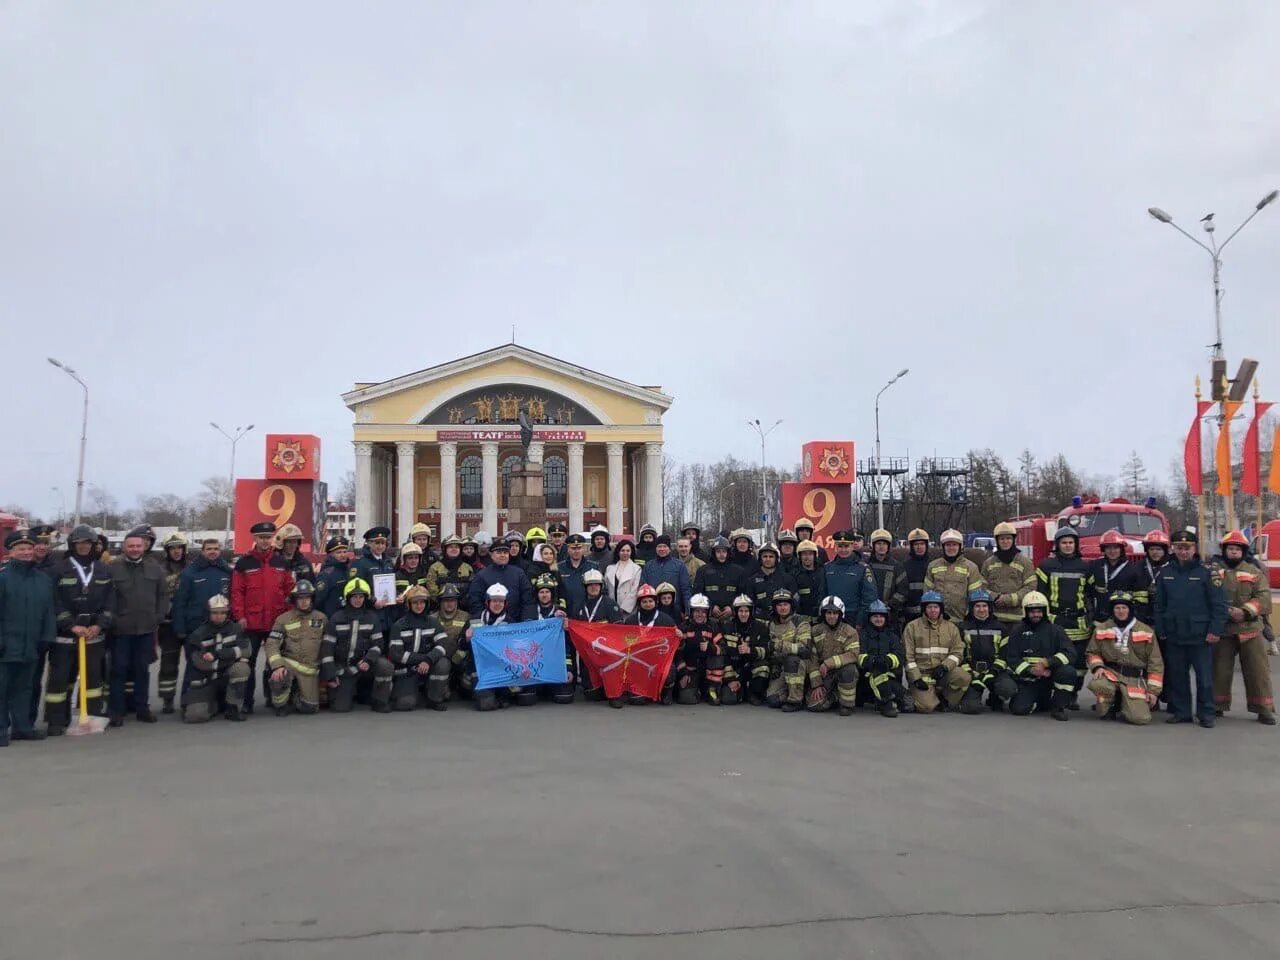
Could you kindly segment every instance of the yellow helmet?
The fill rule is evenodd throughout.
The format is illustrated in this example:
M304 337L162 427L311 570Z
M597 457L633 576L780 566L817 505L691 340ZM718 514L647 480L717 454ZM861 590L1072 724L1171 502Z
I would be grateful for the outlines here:
M179 532L175 531L163 542L162 547L166 549L173 547L188 547L188 540Z
M411 541L403 546L400 551L401 558L411 555L421 556L423 552L420 546Z
M664 581L659 584L656 589L656 593L660 595L665 593L676 594L676 587L671 583Z
M892 544L893 539L891 533L887 530L879 528L871 532L869 542L873 544L879 541L884 541Z
M914 528L908 535L908 542L923 541L927 543L930 542L930 536L927 531L921 528Z
M944 531L939 538L939 544L956 543L963 546L964 542L964 537L961 532L953 528Z
M403 601L406 606L414 600L419 599L426 601L429 599L429 592L426 587L419 585L413 585L406 590L403 596Z
M526 541L535 540L547 541L548 539L546 532L543 528L534 526L528 529L525 535Z
M810 551L816 554L819 548L815 542L806 538L797 545L797 554L807 551Z
M1017 537L1017 529L1011 522L1005 521L996 525L994 529L993 536L998 537L1006 535Z
M432 535L432 530L430 526L422 522L417 522L411 526L409 533L410 540L415 536L425 533L428 537Z
M1031 591L1024 596L1022 603L1022 608L1024 613L1031 608L1038 607L1045 609L1047 611L1049 604L1045 595L1037 591Z

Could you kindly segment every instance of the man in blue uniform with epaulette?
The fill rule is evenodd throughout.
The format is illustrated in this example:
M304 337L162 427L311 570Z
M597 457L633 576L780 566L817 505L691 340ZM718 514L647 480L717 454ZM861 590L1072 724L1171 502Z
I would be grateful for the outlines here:
M1190 723L1195 717L1203 728L1215 726L1212 645L1218 642L1227 622L1227 606L1221 572L1205 566L1197 551L1197 535L1191 531L1182 531L1172 538L1174 560L1160 569L1154 591L1154 614L1155 626L1165 656L1167 693L1170 713L1167 723ZM1196 675L1195 710L1193 710L1189 673L1193 668Z

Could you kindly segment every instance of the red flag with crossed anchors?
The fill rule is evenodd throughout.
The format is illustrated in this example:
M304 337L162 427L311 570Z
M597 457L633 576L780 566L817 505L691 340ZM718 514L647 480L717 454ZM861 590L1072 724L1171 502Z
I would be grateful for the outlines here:
M614 699L626 693L636 694L655 701L659 700L663 684L671 668L680 640L680 634L677 628L590 623L568 620L566 624L570 638L587 667L593 686L603 686L607 698Z

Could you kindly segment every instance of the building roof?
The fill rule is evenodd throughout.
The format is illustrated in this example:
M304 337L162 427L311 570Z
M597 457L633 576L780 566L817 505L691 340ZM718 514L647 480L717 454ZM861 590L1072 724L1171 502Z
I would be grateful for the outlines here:
M513 343L509 343L477 353L380 382L370 383L357 382L353 390L343 394L343 401L350 409L360 403L392 394L502 359L516 358L568 378L574 378L593 382L602 387L655 405L666 411L675 399L662 392L660 387L637 385Z

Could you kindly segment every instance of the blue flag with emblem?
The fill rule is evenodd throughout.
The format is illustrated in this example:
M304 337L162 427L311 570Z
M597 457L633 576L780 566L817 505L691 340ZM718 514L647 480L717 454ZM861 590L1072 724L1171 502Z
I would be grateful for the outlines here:
M545 620L475 627L471 642L477 673L477 689L566 683L568 678L565 651L565 631L562 619L553 617Z

